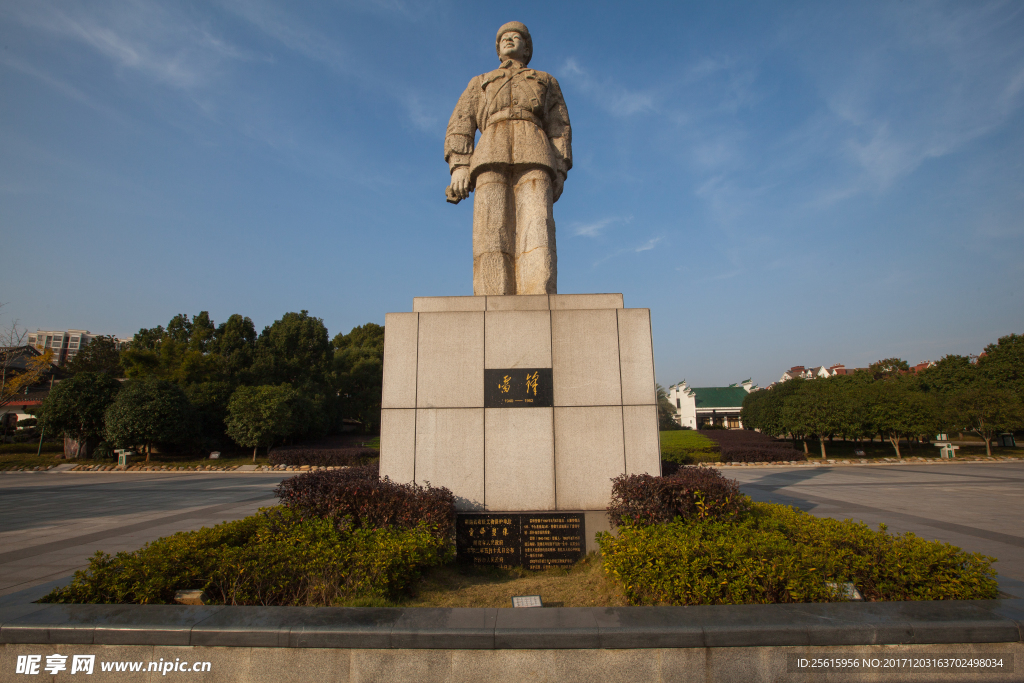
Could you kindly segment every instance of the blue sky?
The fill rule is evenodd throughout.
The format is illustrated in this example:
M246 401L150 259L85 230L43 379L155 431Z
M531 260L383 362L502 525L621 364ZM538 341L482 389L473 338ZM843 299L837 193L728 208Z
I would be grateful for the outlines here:
M914 363L952 353L975 353L1001 335L1024 332L1024 5L1019 2L815 2L515 3L378 0L320 3L231 0L188 2L34 0L0 4L0 281L1 323L46 329L82 328L122 336L206 309L218 323L234 312L252 317L259 329L293 309L323 317L332 335L410 308L413 296L472 295L471 202L448 206L442 144L447 118L470 77L495 68L494 33L504 21L523 20L534 34L534 66L559 78L573 125L575 164L556 209L560 293L623 292L627 307L651 308L658 381L666 385L685 379L697 387L750 378L765 386L793 364L861 366L894 355Z

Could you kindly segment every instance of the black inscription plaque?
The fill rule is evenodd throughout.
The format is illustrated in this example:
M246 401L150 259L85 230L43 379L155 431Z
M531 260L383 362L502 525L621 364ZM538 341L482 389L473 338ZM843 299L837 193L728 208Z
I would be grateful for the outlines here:
M575 513L459 513L457 517L456 530L457 556L460 561L474 564L506 568L519 567L535 570L572 565L585 554L585 532L584 515Z
M485 407L490 408L515 407L552 407L553 401L552 368L532 368L530 369L484 369L484 386Z

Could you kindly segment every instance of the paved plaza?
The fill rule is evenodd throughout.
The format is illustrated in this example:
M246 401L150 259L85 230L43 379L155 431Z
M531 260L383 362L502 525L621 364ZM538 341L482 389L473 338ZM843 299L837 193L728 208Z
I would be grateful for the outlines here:
M214 474L150 473L47 473L0 475L0 597L61 579L86 566L92 553L136 549L148 541L177 532L241 518L275 502L272 491L282 478L281 474L235 473ZM791 504L819 516L860 520L874 527L883 522L895 533L909 531L928 539L947 541L965 549L995 556L1003 592L1024 598L1024 463L951 464L947 465L852 466L809 468L730 468L723 473L739 481L744 492L757 500Z
M139 548L142 544L179 531L186 531L253 514L258 508L276 503L272 491L283 477L271 474L53 473L51 472L0 475L0 597L66 577L87 565L90 557L98 550L111 553Z

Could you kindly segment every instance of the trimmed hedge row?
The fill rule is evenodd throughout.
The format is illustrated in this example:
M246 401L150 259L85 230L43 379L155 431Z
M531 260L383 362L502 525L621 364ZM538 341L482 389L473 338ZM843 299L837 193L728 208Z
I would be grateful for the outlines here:
M715 519L726 520L738 518L749 509L750 499L741 493L736 481L725 477L715 469L696 467L681 467L669 476L654 477L648 474L621 475L613 480L611 504L608 508L609 520L613 526L656 524L670 522L677 517L685 519Z
M355 466L364 465L372 459L379 457L379 451L370 448L354 447L324 448L298 446L274 448L269 455L269 463L275 465L300 466L304 465L319 466Z
M998 593L991 564L995 558L964 551L950 544L924 540L912 534L890 535L884 529L877 533L862 523L814 517L791 507L755 502L745 518L723 521L712 517L680 519L664 524L623 526L616 537L604 532L598 536L605 569L619 580L631 605L690 605L844 601L840 585L852 581L867 600L993 599Z
M32 442L27 442L4 444L0 444L0 455L7 454L35 454L39 449L38 438ZM44 442L42 446L41 452L46 454L59 453L63 453L64 447L62 443L52 443Z
M377 464L340 470L314 471L284 480L275 490L283 505L306 517L314 517L330 520L340 528L377 528L394 527L410 529L423 525L438 539L447 541L453 537L455 521L454 495L447 488L394 483L387 478L379 479Z
M86 570L76 572L72 584L47 595L41 602L74 603L124 603L157 604L172 603L177 590L203 589L211 602L233 605L286 605L327 606L348 599L376 599L392 597L414 582L421 568L451 562L454 548L424 524L411 528L341 529L329 519L304 518L294 510L265 508L261 514L189 532L180 532L153 542L136 551L115 554L96 553Z

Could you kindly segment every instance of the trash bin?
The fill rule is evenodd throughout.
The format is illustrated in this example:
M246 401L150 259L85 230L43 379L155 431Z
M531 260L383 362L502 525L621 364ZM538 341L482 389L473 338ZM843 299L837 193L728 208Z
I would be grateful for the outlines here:
M130 451L122 450L117 452L118 456L118 466L127 467L130 463L130 456L134 454Z
M1015 448L1015 439L1013 433L1004 433L999 435L1000 445L1003 447Z

